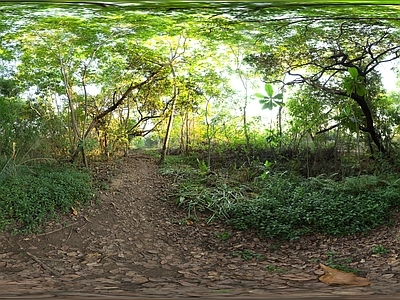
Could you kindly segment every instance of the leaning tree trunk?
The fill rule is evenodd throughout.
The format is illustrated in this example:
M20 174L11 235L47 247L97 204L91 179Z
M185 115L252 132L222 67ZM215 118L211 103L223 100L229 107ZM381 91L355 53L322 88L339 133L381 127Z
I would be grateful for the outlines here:
M136 84L131 83L130 85L118 100L115 101L112 106L109 107L105 110L101 112L94 117L92 119L90 123L86 129L81 140L85 141L91 132L97 125L99 121L110 114L116 110L131 93L133 90L138 89L153 80L158 73L163 67L150 74L147 78L141 82ZM70 160L72 162L74 162L81 149L78 147L72 154Z
M379 133L376 131L372 115L371 110L366 101L364 96L360 96L356 93L352 93L350 96L352 99L356 101L361 108L366 119L366 131L369 133L372 140L377 147L379 152L386 153L386 149L383 145L380 138Z
M330 93L342 96L349 97L355 101L356 101L359 106L362 110L364 116L366 120L366 128L362 131L368 132L373 142L377 147L378 151L386 154L387 150L382 143L380 136L374 125L374 122L371 110L365 98L365 96L361 96L354 92L349 95L344 91L337 91L326 88L315 82L311 82L313 83L308 83L313 87L321 89Z

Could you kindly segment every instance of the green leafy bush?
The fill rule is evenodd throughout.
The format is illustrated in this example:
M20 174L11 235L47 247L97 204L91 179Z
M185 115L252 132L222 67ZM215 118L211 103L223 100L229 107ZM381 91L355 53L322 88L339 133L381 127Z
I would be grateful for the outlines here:
M59 212L63 213L70 212L72 207L76 208L85 205L93 196L92 180L90 174L71 168L57 168L45 166L40 166L28 169L24 168L19 169L16 175L7 178L0 186L0 229L3 230L10 224L15 224L20 231L30 232L35 230L47 220L54 218Z
M342 182L337 182L330 179L316 178L305 179L284 174L268 174L259 184L261 192L257 198L243 201L230 206L228 223L239 229L255 229L260 231L262 235L269 237L279 237L287 239L293 239L312 232L321 232L333 235L353 234L359 232L365 232L386 222L390 219L390 213L393 207L399 205L399 198L400 186L397 181L389 180L384 181L374 176L364 176L348 178Z
M260 175L252 182L243 182L233 176L234 170L219 169L215 172L203 173L200 166L184 164L176 161L171 165L165 165L161 170L163 174L172 177L177 189L171 192L171 196L177 205L187 210L190 217L198 212L203 212L209 215L209 221L216 219L222 219L235 228L243 230L250 229L258 231L261 235L272 238L295 239L303 235L319 232L332 235L345 235L365 232L390 221L392 211L400 205L400 179L395 175L385 174L348 177L338 181L336 175L305 178L286 171L282 172L274 170L268 162L261 166Z

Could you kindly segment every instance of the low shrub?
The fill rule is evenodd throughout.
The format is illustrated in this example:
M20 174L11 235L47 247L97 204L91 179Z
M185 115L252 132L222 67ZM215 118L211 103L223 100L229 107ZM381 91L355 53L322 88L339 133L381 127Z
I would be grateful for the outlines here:
M0 184L0 230L4 230L11 224L15 225L18 231L29 232L35 231L41 225L46 221L57 216L57 213L62 213L71 212L72 207L77 208L88 204L93 195L92 179L89 173L80 171L72 168L41 166L26 168L19 168L16 174L9 177Z
M248 199L230 206L228 223L239 229L256 229L264 236L273 238L278 237L286 239L294 239L302 235L317 232L333 235L340 235L353 234L359 232L365 232L387 222L390 218L392 208L399 204L400 184L395 180L382 180L374 176L368 176L352 177L340 182L327 178L311 178L307 179L282 173L264 175L257 184L260 190L259 196L254 199Z

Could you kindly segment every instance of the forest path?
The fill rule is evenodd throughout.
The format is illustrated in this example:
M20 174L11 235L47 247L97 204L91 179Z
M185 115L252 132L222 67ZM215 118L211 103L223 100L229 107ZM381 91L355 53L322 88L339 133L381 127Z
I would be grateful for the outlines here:
M400 260L397 260L398 241L391 241L391 253L381 256L375 256L365 252L371 245L395 239L400 233L398 224L390 228L383 228L372 236L357 239L353 237L329 239L322 236L314 236L290 242L277 242L260 240L255 233L235 231L221 223L210 224L187 221L185 213L166 201L168 191L172 188L171 184L159 174L156 159L138 152L131 152L128 156L109 163L100 164L94 169L107 188L97 195L101 202L57 222L49 223L44 234L11 236L8 232L0 234L0 299L24 297L35 298L82 299L105 296L140 298L148 297L179 298L190 297L215 298L238 297L242 298L293 299L303 298L346 299L366 299L369 294L372 300L382 296L400 299ZM317 281L321 273L318 263L333 258L333 251L342 257L351 257L355 268L374 283L368 287L332 287Z

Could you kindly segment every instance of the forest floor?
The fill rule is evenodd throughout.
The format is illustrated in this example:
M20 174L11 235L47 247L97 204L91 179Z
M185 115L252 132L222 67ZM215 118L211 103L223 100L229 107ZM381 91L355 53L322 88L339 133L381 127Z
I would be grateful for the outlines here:
M186 219L187 214L166 200L172 186L168 179L160 175L155 158L136 152L131 152L128 156L112 162L99 164L93 169L108 188L101 191L92 205L76 214L72 213L58 222L49 223L43 234L15 235L5 232L0 235L0 299L21 297L38 298L64 297L77 299L112 296L114 300L118 297L177 298L191 297L214 298L238 297L291 299L327 297L334 299L365 299L369 296L374 299L384 296L394 298L400 294L400 259L397 254L400 247L400 223L397 217L392 227L382 227L365 236L356 236L335 238L318 235L309 236L293 241L284 242L260 239L256 233L233 230L222 222L208 224L200 220L195 222ZM341 264L358 271L358 275L369 279L373 283L368 287L329 286L317 280L322 273L319 262ZM385 254L372 254L372 246L381 246L389 251Z

